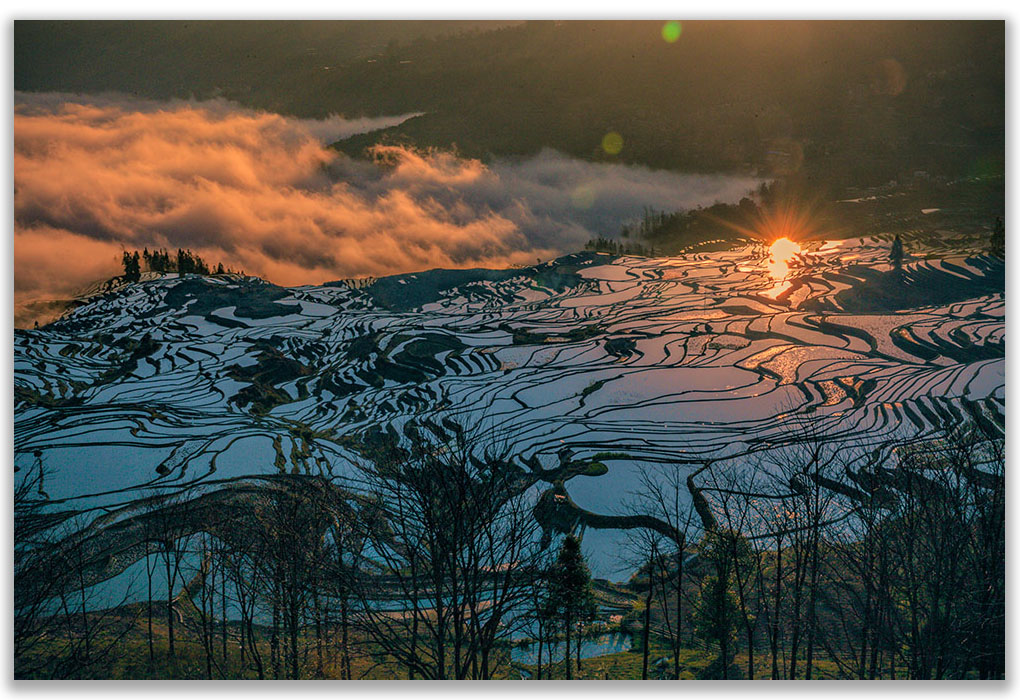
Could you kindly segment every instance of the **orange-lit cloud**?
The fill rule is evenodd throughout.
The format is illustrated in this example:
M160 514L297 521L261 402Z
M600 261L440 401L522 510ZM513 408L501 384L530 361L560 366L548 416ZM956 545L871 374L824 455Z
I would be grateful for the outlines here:
M548 152L524 161L502 161L490 165L442 152L424 153L398 147L377 147L373 161L352 160L323 145L345 135L398 123L409 116L349 121L336 117L315 122L243 109L224 101L158 103L117 98L17 93L14 119L15 301L64 296L95 280L118 273L121 249L189 247L205 258L287 285L318 283L337 278L400 273L437 267L503 266L529 262L580 247L594 233L612 234L644 207L674 208L738 197L755 183L741 179L694 178L624 166L583 163ZM578 210L570 195L582 184L593 192L592 207Z

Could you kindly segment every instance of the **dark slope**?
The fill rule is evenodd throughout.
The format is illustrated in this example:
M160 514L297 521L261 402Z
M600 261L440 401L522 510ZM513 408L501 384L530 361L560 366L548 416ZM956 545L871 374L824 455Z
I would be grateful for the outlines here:
M1004 22L687 22L677 43L664 42L656 22L539 22L443 36L428 36L489 25L416 25L400 23L79 23L17 22L15 29L15 89L23 90L121 91L153 97L222 95L251 106L306 116L428 112L425 116L382 134L381 139L425 146L457 147L465 154L479 156L533 153L546 145L583 158L610 159L676 169L716 171L750 169L776 174L799 172L827 182L873 184L916 169L948 174L1001 168L1004 139ZM623 151L608 157L598 146L609 129L624 136ZM377 141L374 134L339 144L352 155Z

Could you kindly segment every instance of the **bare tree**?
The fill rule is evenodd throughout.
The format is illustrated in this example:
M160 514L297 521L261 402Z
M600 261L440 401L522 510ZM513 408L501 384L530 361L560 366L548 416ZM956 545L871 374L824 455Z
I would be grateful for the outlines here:
M190 505L188 489L178 490L162 493L154 492L145 499L145 511L142 516L145 520L143 528L146 537L152 537L163 565L166 587L166 608L168 652L172 664L176 656L175 641L175 625L180 612L175 609L174 601L178 583L181 578L181 568L188 551L188 541L191 531L188 515Z
M519 621L510 613L526 602L534 543L538 539L521 469L513 465L504 446L467 433L458 427L425 422L408 428L402 440L391 435L381 438L364 469L364 479L350 486L364 494L359 521L366 544L357 586L361 627L371 640L412 674L428 678L490 678L493 651ZM393 601L393 607L379 604L383 596Z
M275 674L286 673L288 678L296 679L301 676L301 654L300 635L312 601L322 562L323 540L329 526L329 512L322 507L321 490L324 484L320 478L294 475L278 481L264 491L255 508L255 527L251 535L259 540L259 559L252 563L259 568L258 577L263 584L263 599L268 601L272 611L273 629L271 640L272 661Z
M697 531L697 519L692 496L686 486L686 478L690 469L689 465L673 463L666 465L650 465L640 471L640 485L635 495L633 509L643 511L665 523L672 536L667 538L659 538L657 544L658 555L655 560L658 567L658 575L649 580L658 580L660 587L660 603L663 614L665 631L671 645L674 678L679 678L683 623L684 575L689 543Z
M628 538L633 561L637 564L637 572L631 580L631 586L644 589L642 601L642 629L641 633L642 665L642 681L648 678L652 622L653 618L652 612L657 586L666 576L662 553L664 536L654 530L643 528L629 531ZM662 616L668 621L670 617L668 609L661 605Z
M225 574L235 595L236 604L240 617L239 648L239 664L241 669L251 668L260 680L265 678L265 670L254 621L259 603L259 597L264 588L259 562L263 560L261 549L262 538L250 536L255 527L253 516L242 516L222 524L227 542L222 555Z
M37 453L35 467L19 478L15 476L14 499L14 654L16 674L28 674L34 670L28 660L44 636L49 618L53 613L53 599L65 586L65 571L51 566L57 539L55 530L62 520L72 514L54 514L48 510L48 500L43 492L44 470L41 453Z
M768 454L766 471L778 484L783 509L787 519L786 533L790 542L789 551L793 556L788 570L792 580L792 598L786 618L789 622L791 641L788 678L797 678L801 642L804 642L804 677L810 680L813 676L818 628L818 615L820 584L824 562L822 556L822 532L829 522L842 517L837 501L838 491L832 487L839 482L839 445L819 434L816 426L808 418L791 418L790 437L787 445Z
M728 471L722 474L710 471L710 484L704 487L704 491L710 491L715 498L720 526L718 541L723 550L722 555L727 557L732 587L736 595L739 611L740 622L744 632L747 655L747 679L755 679L755 661L756 633L762 599L761 588L762 552L751 538L758 533L755 501L767 495L760 492L760 473L752 462L751 467L738 472Z

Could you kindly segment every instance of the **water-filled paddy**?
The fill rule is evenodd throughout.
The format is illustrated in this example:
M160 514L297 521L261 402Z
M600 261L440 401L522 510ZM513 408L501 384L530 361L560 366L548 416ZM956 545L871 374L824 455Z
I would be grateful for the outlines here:
M718 469L740 469L742 453L781 448L790 435L791 417L802 417L830 437L861 448L922 437L932 431L932 418L971 404L999 421L1004 413L1004 266L997 260L948 246L923 252L931 257L909 261L901 281L889 281L888 240L861 239L814 246L808 265L791 262L789 280L799 296L767 295L777 282L760 245L660 259L579 254L493 281L482 279L444 290L425 310L390 311L375 304L369 292L344 286L302 287L273 293L280 315L248 319L233 298L256 299L270 286L236 279L188 280L196 294L213 285L223 305L196 316L194 298L168 304L167 297L180 282L174 274L104 296L40 331L18 331L15 338L15 465L31 470L37 450L49 471L49 494L76 508L123 505L155 484L179 484L284 472L350 475L359 461L342 438L379 425L395 425L432 411L511 446L516 458L552 467L563 449L583 460L603 451L618 453L602 476L577 476L565 484L573 501L596 513L615 514L626 508L638 472L652 463L719 461ZM597 575L621 578L621 532L591 531L584 544ZM160 346L149 356L134 359L127 345L148 333ZM564 285L543 289L538 281L553 268ZM902 303L931 296L933 305ZM429 281L423 272L406 284Z

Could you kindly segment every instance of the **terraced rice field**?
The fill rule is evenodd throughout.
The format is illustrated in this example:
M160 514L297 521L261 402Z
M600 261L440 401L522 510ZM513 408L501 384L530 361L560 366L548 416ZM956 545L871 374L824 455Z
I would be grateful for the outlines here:
M872 238L812 244L783 281L770 276L767 250L754 242L725 251L656 259L579 254L527 269L480 272L432 272L383 279L363 289L344 283L283 289L249 277L179 278L170 275L107 292L41 330L15 332L15 466L24 475L42 461L50 472L42 489L54 505L112 518L156 485L216 484L281 472L350 474L360 461L346 438L430 413L509 443L521 468L536 474L557 464L613 451L606 474L572 478L565 485L572 501L590 512L621 514L639 471L656 462L739 470L747 455L788 445L806 420L816 432L884 460L893 445L928 436L939 421L973 413L1001 427L1004 419L1004 263L969 251L955 238L925 240L897 278L887 264L889 240ZM612 575L621 534L607 529L586 537L597 574Z

